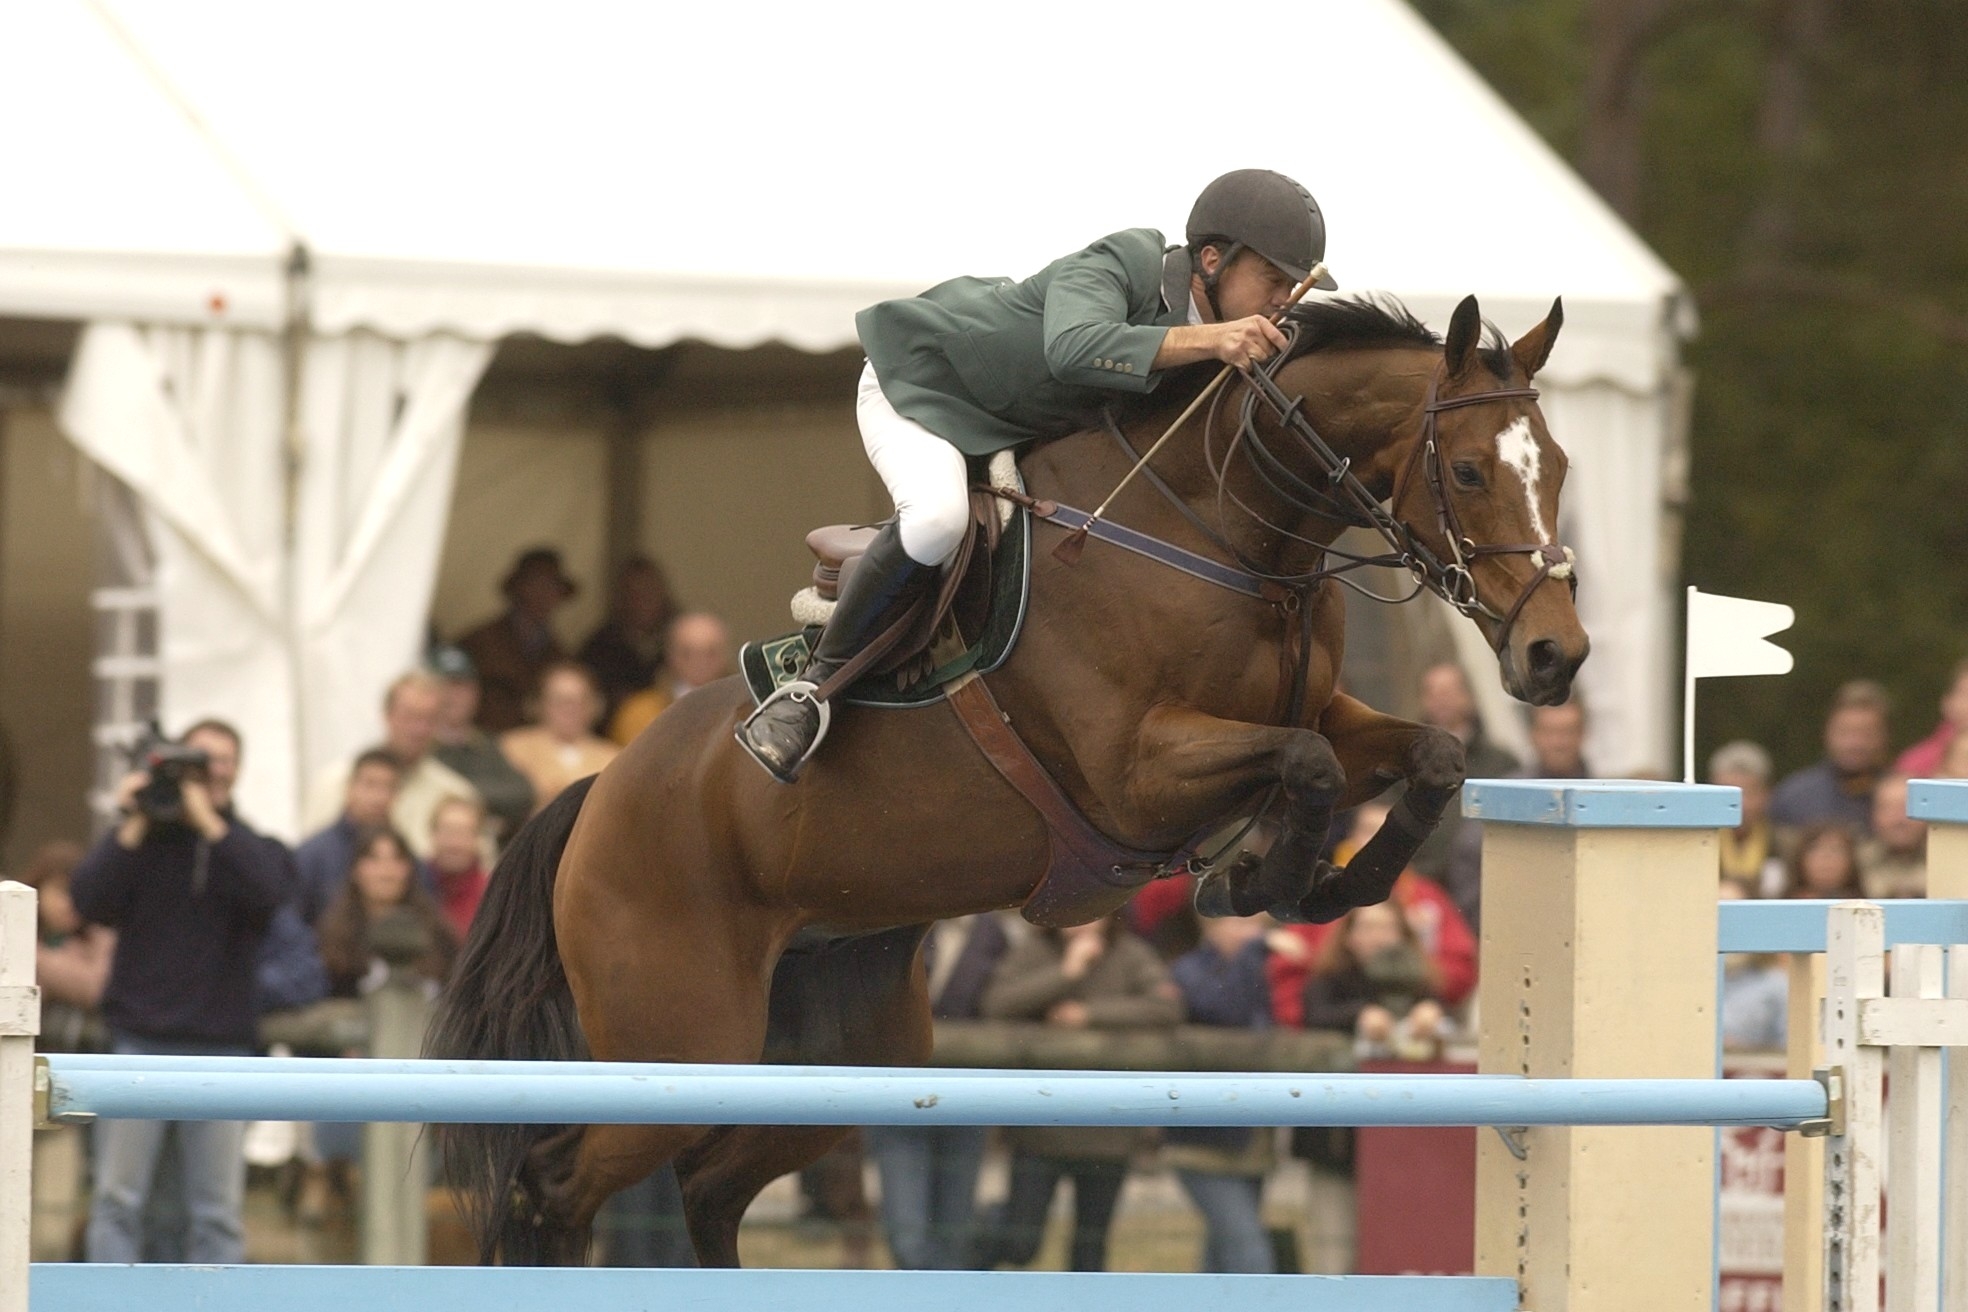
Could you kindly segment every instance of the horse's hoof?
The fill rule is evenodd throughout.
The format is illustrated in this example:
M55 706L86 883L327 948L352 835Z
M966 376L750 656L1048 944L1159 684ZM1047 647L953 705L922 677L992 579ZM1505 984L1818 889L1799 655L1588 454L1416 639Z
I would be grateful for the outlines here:
M1286 924L1324 924L1340 919L1357 904L1343 889L1343 870L1321 860L1314 876L1311 891L1295 902L1282 904L1270 910L1274 918Z

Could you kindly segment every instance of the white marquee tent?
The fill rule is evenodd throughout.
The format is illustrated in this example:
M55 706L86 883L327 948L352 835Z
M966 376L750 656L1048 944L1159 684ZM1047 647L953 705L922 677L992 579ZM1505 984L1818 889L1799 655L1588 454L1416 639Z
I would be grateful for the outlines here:
M166 722L218 711L255 727L244 805L277 832L291 832L302 778L372 735L379 690L414 654L430 598L469 397L499 338L522 331L570 343L608 335L653 348L689 338L736 349L774 341L816 351L851 346L855 309L961 271L1023 274L1092 235L1145 222L1176 233L1199 185L1226 167L1275 166L1311 186L1329 216L1331 267L1346 290L1391 290L1438 324L1466 291L1513 335L1564 294L1567 327L1542 383L1548 419L1573 458L1565 534L1581 555L1595 757L1611 767L1668 762L1672 562L1662 533L1684 313L1677 280L1401 0L1311 0L1268 18L1265 61L1226 58L1199 81L1192 5L649 6L578 0L523 11L441 0L249 1L48 0L0 8L0 113L10 140L0 215L0 315L85 321L60 420L72 440L137 494L158 566Z

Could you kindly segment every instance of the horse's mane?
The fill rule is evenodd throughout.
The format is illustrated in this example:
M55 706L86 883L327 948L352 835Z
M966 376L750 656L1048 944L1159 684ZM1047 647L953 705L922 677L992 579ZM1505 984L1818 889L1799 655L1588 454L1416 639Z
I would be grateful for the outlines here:
M1287 320L1299 329L1288 359L1296 359L1316 352L1404 347L1440 349L1444 339L1390 294L1369 294L1356 297L1302 302L1288 310ZM1193 386L1165 387L1145 397L1131 398L1119 411L1130 419L1163 413L1191 397L1221 367L1213 360L1182 369ZM1514 367L1507 340L1496 325L1485 319L1478 358L1499 380L1510 381Z
M1404 304L1390 295L1372 295L1299 303L1288 312L1288 320L1300 328L1291 358L1318 351L1396 347L1441 347L1443 338L1414 315ZM1500 379L1509 379L1513 367L1507 341L1495 324L1485 320L1479 356L1486 367Z

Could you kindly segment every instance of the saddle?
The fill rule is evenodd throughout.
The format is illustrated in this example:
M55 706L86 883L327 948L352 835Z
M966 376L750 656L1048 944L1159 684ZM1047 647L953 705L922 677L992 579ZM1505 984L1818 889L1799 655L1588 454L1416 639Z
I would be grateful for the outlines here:
M906 692L962 651L966 636L974 640L983 633L996 600L995 564L1002 536L1012 517L1013 505L993 495L989 488L1022 489L1010 451L993 456L988 469L989 484L971 490L969 527L956 552L943 568L935 591L918 599L869 644L864 654L871 656L848 681L868 675L893 675L897 690ZM879 525L827 525L808 532L806 542L816 559L811 585L793 596L793 620L804 626L824 626Z
M989 486L973 489L969 531L933 590L919 598L842 670L842 699L850 704L880 708L921 707L944 701L992 767L1039 811L1047 824L1048 868L1021 909L1027 920L1045 926L1080 924L1116 910L1143 884L1174 867L1189 851L1148 853L1122 847L1093 828L1015 732L980 675L998 667L1016 642L1029 600L1031 515L1009 452L992 459ZM776 640L746 643L740 651L740 669L756 704L802 671L813 642L877 527L834 525L813 530L806 539L817 560L811 584L793 598L793 616L803 629ZM999 497L990 489L1005 489L1012 497Z

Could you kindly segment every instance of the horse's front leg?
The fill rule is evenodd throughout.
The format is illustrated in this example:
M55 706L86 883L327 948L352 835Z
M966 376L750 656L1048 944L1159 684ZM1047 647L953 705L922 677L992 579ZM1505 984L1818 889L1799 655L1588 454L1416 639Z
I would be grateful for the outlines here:
M1138 756L1129 789L1130 810L1143 817L1186 816L1203 825L1218 817L1225 819L1267 787L1277 784L1282 800L1281 832L1262 857L1208 871L1196 886L1195 906L1205 916L1245 916L1268 910L1287 913L1311 893L1334 811L1346 789L1346 774L1331 742L1315 730L1258 725L1226 720L1184 708L1164 707L1151 711L1142 722Z
M1345 804L1352 807L1372 798L1398 779L1406 779L1407 788L1382 825L1343 869L1325 865L1316 872L1312 889L1298 903L1289 919L1316 923L1336 919L1351 908L1384 901L1465 780L1465 760L1462 742L1446 731L1385 715L1344 694L1336 694L1321 718L1321 727L1339 758L1349 783Z

